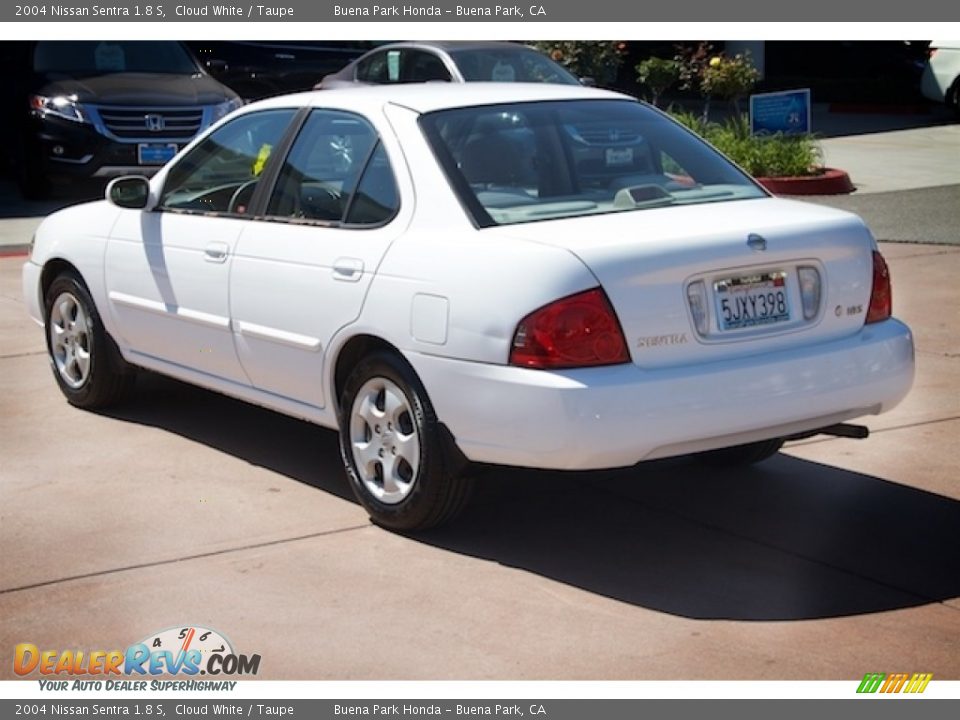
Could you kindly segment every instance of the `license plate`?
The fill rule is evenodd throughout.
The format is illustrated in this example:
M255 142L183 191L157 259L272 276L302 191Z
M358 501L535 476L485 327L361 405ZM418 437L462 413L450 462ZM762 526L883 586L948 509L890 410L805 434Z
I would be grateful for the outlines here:
M726 279L716 282L714 286L720 329L726 331L769 325L790 320L790 311L786 283L786 273L779 271Z
M138 146L138 163L141 165L161 165L166 163L176 155L178 149L176 143L164 143L160 144L146 143L140 143Z
M619 166L632 164L633 160L633 148L606 148L606 166Z

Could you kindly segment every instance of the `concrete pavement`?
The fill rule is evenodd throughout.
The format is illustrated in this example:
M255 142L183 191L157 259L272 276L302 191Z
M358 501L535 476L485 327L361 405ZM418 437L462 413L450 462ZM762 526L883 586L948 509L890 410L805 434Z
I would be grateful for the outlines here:
M960 271L960 247L884 245L893 275L895 312L914 326L919 370L913 392L895 412L866 420L875 433L866 441L818 438L791 445L781 456L748 471L716 472L685 460L669 460L622 472L580 475L510 471L488 474L459 524L408 538L374 528L349 496L332 432L162 378L147 377L133 402L102 415L68 407L51 378L40 331L27 319L19 297L19 258L0 259L0 649L28 641L49 648L120 648L156 630L184 623L204 624L225 633L240 652L261 653L263 679L856 679L869 669L926 671L941 679L960 679L960 501L955 444L960 428L960 319L955 278ZM0 663L0 678L10 678L11 663Z
M821 139L825 166L846 170L857 187L856 194L889 192L948 185L960 185L960 123L946 125Z

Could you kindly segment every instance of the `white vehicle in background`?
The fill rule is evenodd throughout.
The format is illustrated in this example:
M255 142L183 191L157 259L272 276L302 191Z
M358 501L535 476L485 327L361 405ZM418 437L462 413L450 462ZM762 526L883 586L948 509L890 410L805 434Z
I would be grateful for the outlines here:
M152 178L122 177L109 185L106 200L62 210L43 221L22 278L31 317L45 326L53 377L70 403L88 409L126 396L137 368L147 368L340 431L342 457L352 488L375 522L394 529L422 529L450 519L466 502L472 463L583 470L630 466L645 460L695 453L726 463L755 463L776 453L785 440L819 433L858 435L845 420L888 411L909 392L915 367L910 329L892 317L890 277L874 239L859 217L833 209L775 198L711 147L657 110L623 95L573 85L480 83L357 88L271 98L239 109L189 146Z
M930 46L928 61L924 69L921 81L921 89L924 96L936 102L944 103L960 115L960 41L933 41Z

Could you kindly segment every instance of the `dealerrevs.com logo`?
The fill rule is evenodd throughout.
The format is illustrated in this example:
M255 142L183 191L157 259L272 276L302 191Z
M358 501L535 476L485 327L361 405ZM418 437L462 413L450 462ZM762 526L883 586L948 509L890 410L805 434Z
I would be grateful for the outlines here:
M41 649L34 643L17 643L14 652L14 673L22 677L37 673L43 676L85 676L91 680L121 676L129 677L170 675L175 676L249 676L257 674L261 658L259 654L238 654L223 635L214 630L198 626L171 628L152 634L122 650ZM118 687L114 689L141 689Z

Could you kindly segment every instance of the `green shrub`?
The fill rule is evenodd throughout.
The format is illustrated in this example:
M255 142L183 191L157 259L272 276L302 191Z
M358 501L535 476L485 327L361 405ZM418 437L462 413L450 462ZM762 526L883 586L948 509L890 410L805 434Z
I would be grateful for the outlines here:
M686 112L671 115L679 122L704 138L754 177L784 177L816 175L821 171L822 153L815 137L809 134L788 136L781 133L770 135L751 135L749 121L746 116L734 116L722 124L705 122L697 115Z
M651 57L635 66L639 82L650 90L652 105L659 106L659 98L666 90L679 81L681 68L680 63L676 60Z

